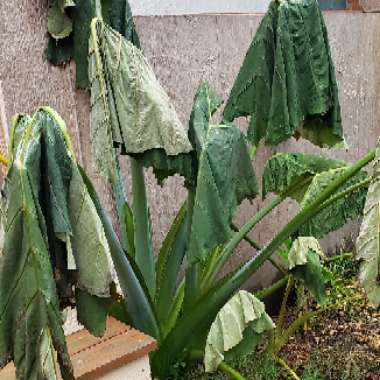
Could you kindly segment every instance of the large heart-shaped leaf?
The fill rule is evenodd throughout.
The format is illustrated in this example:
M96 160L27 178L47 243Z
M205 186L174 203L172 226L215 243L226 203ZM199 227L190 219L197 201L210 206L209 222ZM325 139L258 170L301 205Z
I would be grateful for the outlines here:
M277 144L293 136L302 136L318 146L333 146L344 141L342 129L337 87L333 63L331 57L326 27L317 0L285 1L273 0L251 44L233 87L224 111L224 117L228 122L239 116L250 116L248 139L256 146L262 138L269 144Z

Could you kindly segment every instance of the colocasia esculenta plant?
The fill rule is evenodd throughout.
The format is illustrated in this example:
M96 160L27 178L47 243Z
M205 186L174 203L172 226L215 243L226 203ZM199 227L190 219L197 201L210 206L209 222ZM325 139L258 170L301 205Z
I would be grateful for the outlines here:
M85 172L78 166L62 121L50 109L41 109L31 118L19 116L14 123L9 170L3 193L2 224L2 249L0 259L0 366L14 359L19 379L56 379L55 352L65 380L73 377L62 330L60 310L68 304L77 306L80 321L94 334L102 334L106 316L110 313L157 339L158 349L150 356L154 377L167 379L172 364L180 360L205 359L206 370L227 369L230 375L239 378L223 361L224 357L233 357L254 348L256 342L275 327L259 298L292 278L303 283L319 303L325 303L322 256L317 240L364 213L364 222L358 242L358 256L363 262L360 278L372 302L379 307L379 201L377 159L373 178L361 169L378 155L374 149L353 164L323 156L297 153L277 153L266 163L262 180L262 197L274 193L258 212L241 227L234 226L232 221L238 206L245 199L252 200L259 195L259 187L251 160L260 142L275 145L292 137L306 139L320 147L345 147L335 73L325 24L316 0L273 0L252 41L219 120L214 115L224 102L206 81L201 82L196 93L188 127L183 126L170 100L143 54L127 0L50 0L48 60L57 65L74 57L77 64L77 86L91 89L91 131L94 163L112 185L120 227L120 237L116 234ZM150 218L144 179L144 168L151 167L159 183L176 173L184 177L188 194L158 252L153 251ZM238 269L221 278L222 269L238 245L259 222L289 196L299 203L299 211L263 248L249 240L258 252ZM270 288L255 295L238 289L275 253L281 250L288 243L286 276ZM126 156L130 160L133 202L127 202L118 164ZM109 260L113 263L123 294L122 302L117 295L107 268ZM233 124L237 117L247 117L247 133L242 132ZM82 246L83 234L92 235L93 249ZM48 179L41 175L41 169L49 173ZM83 225L81 218L92 221ZM232 324L226 330L225 320Z

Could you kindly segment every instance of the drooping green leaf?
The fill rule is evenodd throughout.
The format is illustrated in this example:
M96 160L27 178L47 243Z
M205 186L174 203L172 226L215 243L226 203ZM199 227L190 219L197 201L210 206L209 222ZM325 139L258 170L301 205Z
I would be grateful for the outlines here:
M73 231L72 246L77 268L79 273L78 278L78 286L85 289L93 295L104 297L109 296L109 287L112 280L109 268L107 256L110 257L109 248L100 219L82 178L77 168L74 168L73 175L70 185L69 204L71 220Z
M373 180L369 186L367 198L365 202L364 215L360 230L359 236L356 243L357 251L357 259L362 261L359 276L360 281L365 289L369 299L376 307L380 307L380 152L378 146L376 153L376 158L374 164Z
M190 124L189 135L196 149L198 160L197 182L188 253L189 264L204 259L208 253L217 246L226 242L231 233L231 222L237 206L244 198L253 199L257 194L257 184L244 138L239 129L232 125L212 125L211 116L215 111L220 103L220 99L209 86L207 82L202 82L196 94Z
M88 70L88 57L89 47L90 25L93 18L101 16L101 7L100 0L76 0L76 6L73 15L74 28L73 33L73 55L76 65L76 86L79 88L87 88L91 85Z
M112 0L112 4L109 11L110 26L124 36L124 37L138 48L141 48L139 39L133 19L131 9L128 0Z
M16 151L16 149L19 145L24 133L25 129L32 120L30 116L24 113L17 113L12 117L11 124L10 139L8 148L10 156L10 161L13 161Z
M347 166L347 164L343 161L312 154L294 153L278 153L272 157L265 165L263 176L263 196L265 197L270 191L280 195L287 193L300 203L313 178L317 174L329 170Z
M30 122L14 151L14 159L9 170L4 191L3 205L5 233L0 256L0 367L2 368L8 361L13 360L15 364L17 377L21 379L41 380L45 378L58 379L55 358L57 352L63 379L73 379L72 369L62 328L62 319L59 309L59 303L55 287L53 272L50 261L46 232L42 213L38 200L38 195L41 189L39 162L41 153L39 141L41 137L41 124Z
M300 228L299 234L303 236L314 236L320 238L329 233L343 226L349 221L357 218L362 215L364 207L367 191L367 187L363 186L358 189L332 203L331 205L325 208ZM346 169L344 168L338 168L317 174L314 178L303 198L300 204L301 209L305 208L309 204L338 176ZM368 177L365 172L360 172L345 183L336 193L343 191Z
M299 237L293 242L288 254L289 269L292 269L297 266L302 266L306 264L308 260L307 256L308 250L312 250L317 253L320 257L324 257L322 249L317 239L311 237Z
M101 329L94 323L95 319L85 314L82 307L91 298L92 304L97 303L97 323L105 323L110 286L112 281L108 263L109 248L99 217L77 168L71 144L62 119L50 108L42 107L31 118L26 115L20 115L14 119L11 141L12 160L5 187L2 202L2 213L5 226L0 257L0 367L4 366L9 360L14 360L18 378L37 380L59 378L54 364L57 356L63 379L74 379L62 327L62 318L59 307L64 307L70 299L75 299L73 289L88 295L87 301L83 303L83 296L78 302L80 319L91 332L100 333Z
M289 264L289 268L294 277L300 280L303 284L311 293L314 296L318 303L323 304L325 301L325 279L322 268L320 259L324 257L324 255L318 241L313 237L298 237L293 243L288 255Z
M46 164L47 181L46 186L49 190L48 198L50 199L49 207L52 211L51 217L55 236L66 243L68 255L72 254L75 261L74 268L70 268L68 256L67 261L68 269L77 269L77 285L91 294L100 297L108 297L112 280L107 257L110 257L109 247L98 214L76 165L68 138L63 121L53 111L44 110L35 115L35 120L44 123L42 153L43 160Z
M242 342L245 330L249 329L253 331L255 335L260 335L266 331L274 328L274 324L270 317L265 313L265 305L250 293L242 290L230 299L217 314L216 318L212 324L206 341L204 363L206 372L211 372L215 371L224 359L225 352L227 352Z
M140 46L138 37L132 17L130 6L127 0L49 0L48 25L50 36L47 49L47 57L50 62L55 65L60 65L66 63L72 58L76 60L77 74L76 84L78 88L88 88L89 86L87 57L88 53L88 41L90 33L90 24L93 17L103 17L106 23L122 34L139 48Z
M113 30L99 20L94 20L92 26L89 70L91 81L92 108L91 113L91 131L94 157L98 166L105 175L112 176L112 155L113 143L122 145L125 153L137 155L152 150L163 150L168 159L191 151L192 147L174 109L167 95L157 80L151 68L140 50L118 33Z
M95 336L99 337L103 335L105 331L106 327L106 323L107 317L112 301L110 298L101 298L90 294L86 291L84 291L77 287L75 297L76 301L77 315L78 322L82 324Z
M318 146L334 146L344 141L341 122L340 108L335 73L330 51L326 27L317 0L285 1L273 0L252 42L233 87L224 111L224 118L229 122L240 116L250 116L248 139L256 146L262 138L269 144L277 144L293 136L302 136Z
M64 39L70 35L73 29L73 22L71 18L66 14L64 8L62 8L59 0L53 0L49 6L48 15L48 30L51 36L56 40Z
M147 168L151 167L153 168L153 172L160 186L166 178L177 174L185 178L185 186L188 188L194 188L196 181L196 161L194 158L194 154L182 153L175 156L167 156L163 149L152 149L140 154L131 154L142 166Z

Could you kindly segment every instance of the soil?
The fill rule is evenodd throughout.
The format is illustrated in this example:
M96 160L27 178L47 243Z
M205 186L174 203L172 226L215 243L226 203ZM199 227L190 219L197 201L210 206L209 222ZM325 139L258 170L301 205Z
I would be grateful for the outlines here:
M339 310L329 311L315 319L310 326L291 339L281 352L281 357L300 374L306 371L312 372L313 367L322 377L310 377L314 379L343 380L380 380L380 310L376 310L369 305L360 289L354 283L355 293L363 295L354 303Z

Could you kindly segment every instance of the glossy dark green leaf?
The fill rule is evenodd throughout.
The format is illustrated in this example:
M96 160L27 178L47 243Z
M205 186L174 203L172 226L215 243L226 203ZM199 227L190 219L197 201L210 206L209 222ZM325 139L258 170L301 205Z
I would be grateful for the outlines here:
M224 111L224 118L229 122L240 116L251 116L248 131L248 139L256 146L262 138L269 144L277 144L293 136L297 137L302 136L318 146L334 146L344 141L342 128L337 86L326 28L317 0L287 1L273 0L251 44L233 87Z

